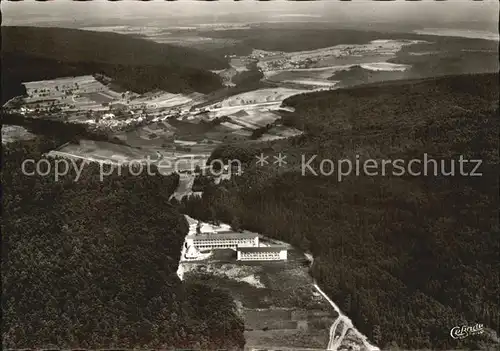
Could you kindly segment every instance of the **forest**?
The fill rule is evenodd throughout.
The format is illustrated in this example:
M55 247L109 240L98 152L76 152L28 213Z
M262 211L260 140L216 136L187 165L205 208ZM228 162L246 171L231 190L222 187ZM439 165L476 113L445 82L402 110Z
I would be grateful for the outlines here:
M287 156L287 167L257 167L254 160L248 164L242 175L216 185L207 184L202 198L184 198L178 205L181 210L197 218L239 223L240 227L288 242L315 257L311 272L321 287L353 321L356 327L382 349L445 349L498 347L500 304L499 271L500 233L498 225L498 133L499 129L498 100L498 76L494 74L456 76L369 85L357 88L298 95L285 99L284 105L294 107L296 112L283 115L284 122L303 130L305 134L286 140L262 143L259 150L270 156L281 152ZM437 160L451 160L460 157L482 160L481 177L444 176L430 165L429 176L351 175L339 182L335 176L301 175L301 155L318 155L317 159L391 159L422 159L425 152ZM448 334L453 326L483 323L488 329L483 335L460 340L452 339ZM210 158L222 159L239 154L246 159L255 152L256 145L247 148L230 146L219 147Z
M38 118L30 118L18 113L12 113L1 108L0 113L0 117L3 125L13 125L22 126L34 134L43 136L61 144L68 142L78 143L82 139L88 139L96 141L106 141L111 143L125 145L125 142L107 133L87 125L52 119Z
M57 182L51 172L47 176L22 174L21 161L28 159L39 160L43 158L43 152L55 146L53 138L38 137L33 140L3 145L2 170L3 209L2 222L2 291L3 347L12 349L35 348L73 349L77 348L170 349L188 348L210 350L222 349L239 350L244 346L244 327L232 298L227 292L197 284L182 283L176 274L183 240L188 231L186 219L167 201L179 182L178 175L165 176L131 175L126 168L100 181L98 164L89 164L84 167L79 181L75 182L75 168ZM56 160L49 159L52 170Z
M185 93L194 92L208 93L222 88L220 77L208 70L228 68L228 62L223 58L197 50L156 43L120 34L60 28L8 27L2 27L2 104L15 96L24 94L22 82L45 80L69 76L76 76L100 73L110 77L117 84L125 89L140 93L158 89L174 93Z

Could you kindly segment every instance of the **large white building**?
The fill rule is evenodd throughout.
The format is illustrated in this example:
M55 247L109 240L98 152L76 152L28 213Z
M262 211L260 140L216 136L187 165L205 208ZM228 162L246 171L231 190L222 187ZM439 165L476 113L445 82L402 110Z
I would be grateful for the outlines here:
M185 243L186 247L194 246L198 250L227 249L231 249L236 250L242 247L259 247L259 238L257 234L253 233L217 232L219 233L205 233L186 236Z
M238 247L237 252L237 260L244 261L267 260L271 261L276 260L287 260L287 248L283 246L274 245L276 246L246 247Z
M216 226L198 221L186 215L189 226L189 233L185 238L185 242L182 251L182 260L187 261L192 261L201 260L207 258L212 254L211 250L226 249L231 249L237 252L237 260L244 261L274 261L287 260L287 247L280 245L267 245L261 246L258 234L249 232L234 232L229 225L224 224Z

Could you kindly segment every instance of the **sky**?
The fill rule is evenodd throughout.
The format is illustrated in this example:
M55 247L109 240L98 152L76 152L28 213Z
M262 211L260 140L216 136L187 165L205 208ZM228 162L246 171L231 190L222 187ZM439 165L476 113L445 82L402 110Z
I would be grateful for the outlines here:
M323 0L311 2L296 2L281 0L262 2L251 0L234 1L230 0L221 0L214 2L183 0L168 2L157 0L146 2L134 0L123 0L119 2L111 2L104 0L96 0L89 2L76 2L68 0L54 0L47 2L39 2L32 0L27 0L20 2L1 1L3 25L32 25L74 27L118 25L165 26L186 23L212 23L220 21L242 22L297 21L322 22L341 25L346 24L362 26L368 23L389 23L395 26L416 25L422 28L441 27L465 30L481 30L498 33L499 2L495 0L485 0L481 2L469 0L455 0L441 1L425 0L418 2L398 0L391 2L376 2L368 0L354 0L350 2L343 2L336 0Z

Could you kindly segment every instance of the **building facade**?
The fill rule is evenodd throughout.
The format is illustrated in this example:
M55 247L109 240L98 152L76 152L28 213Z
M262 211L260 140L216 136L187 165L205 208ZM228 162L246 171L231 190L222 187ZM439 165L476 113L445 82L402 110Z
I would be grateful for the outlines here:
M237 260L244 261L257 261L261 260L264 261L287 260L287 248L283 246L267 246L265 247L239 247L237 250Z
M259 247L259 238L257 234L251 233L218 232L220 233L213 233L193 235L188 235L185 241L187 247L193 246L198 250L229 249L236 250L240 247Z

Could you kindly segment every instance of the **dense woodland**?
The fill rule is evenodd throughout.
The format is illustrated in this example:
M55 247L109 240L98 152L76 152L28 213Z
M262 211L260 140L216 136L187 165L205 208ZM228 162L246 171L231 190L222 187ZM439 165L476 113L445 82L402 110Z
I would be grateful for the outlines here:
M208 184L202 199L183 199L180 204L182 210L196 217L209 220L217 219L230 223L237 220L241 227L283 240L312 253L316 259L311 272L322 288L353 320L356 326L380 347L412 349L420 348L445 349L465 347L479 349L498 342L500 306L499 271L500 237L498 223L498 75L461 76L405 82L387 83L359 88L299 95L286 99L284 104L296 108L295 113L284 115L286 123L305 130L305 134L288 140L264 143L259 150L272 155L282 152L287 155L287 166L282 168L249 165L242 176L223 182L218 186ZM466 159L483 159L479 177L433 175L434 170L430 164L428 176L376 176L350 175L339 182L336 176L301 176L300 156L317 154L317 159L367 159L422 159L424 153L437 160L457 159L461 154ZM451 338L448 333L453 326L480 323L491 329L485 335L458 341ZM255 146L243 151L233 146L218 148L212 158L226 158L240 152L244 159L255 152Z
M187 232L187 221L167 201L177 185L179 176L132 176L124 169L121 175L117 171L103 181L99 181L99 165L85 165L80 179L76 182L74 169L66 176L55 182L53 171L46 176L30 176L21 174L21 162L26 159L40 160L43 152L55 146L57 141L38 138L31 141L13 143L3 147L2 170L3 209L2 224L2 299L3 347L16 349L27 348L157 348L240 349L244 346L243 323L229 294L203 285L181 283L176 274L182 242ZM54 167L54 159L49 162Z
M2 27L2 88L2 104L10 98L24 93L21 82L44 80L67 76L75 76L99 73L109 76L117 84L126 89L140 93L156 89L160 89L174 93L185 92L195 92L209 93L222 87L220 77L208 71L212 69L222 69L228 67L227 61L210 54L192 49L157 43L120 34L60 28L8 27Z
M66 142L72 142L77 143L82 139L88 139L98 141L105 141L117 144L125 144L125 142L118 138L90 126L79 123L75 123L58 120L42 118L29 118L17 113L13 113L2 110L0 112L0 117L3 125L13 125L22 126L34 134L43 136L49 138L62 144Z

